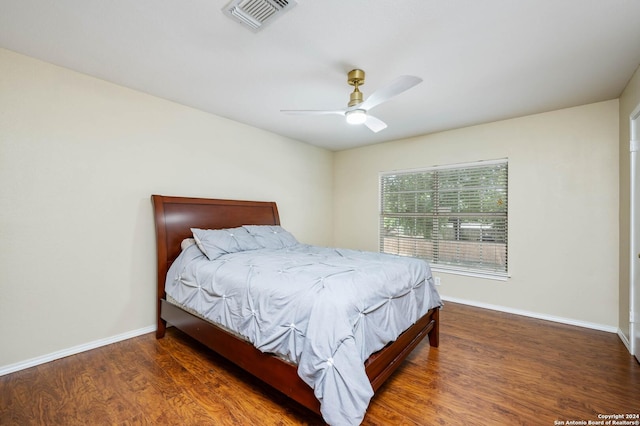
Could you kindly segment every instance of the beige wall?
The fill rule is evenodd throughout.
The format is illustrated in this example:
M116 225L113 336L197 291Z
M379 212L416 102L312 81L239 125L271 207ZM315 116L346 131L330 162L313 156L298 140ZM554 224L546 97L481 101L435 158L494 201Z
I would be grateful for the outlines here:
M610 328L618 327L618 138L618 100L594 104L349 150L336 153L334 160L334 239L335 245L377 251L378 237L378 172L504 158L509 158L509 271L511 276L507 282L440 273L442 284L439 289L443 296L486 305L491 305Z
M305 242L326 245L331 244L332 180L332 152L304 144L0 49L0 343L0 367L155 325L155 243L150 194L161 194L278 201L282 224Z
M619 318L620 330L627 340L630 340L630 326L629 322L630 300L630 265L629 261L630 243L630 144L630 115L640 103L640 66L628 84L620 98L620 111L619 118L620 136L619 140L620 146L619 168L620 194L619 230L620 238L620 267L619 272L620 276L619 291Z

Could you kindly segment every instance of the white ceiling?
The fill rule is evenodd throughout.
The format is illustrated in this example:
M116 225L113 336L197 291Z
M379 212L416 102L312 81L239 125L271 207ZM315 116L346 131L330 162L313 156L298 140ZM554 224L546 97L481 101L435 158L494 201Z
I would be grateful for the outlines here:
M618 98L640 62L640 0L299 0L296 6L256 34L221 13L228 0L0 0L0 46L93 76L311 144L337 150L605 100ZM346 73L353 68L364 69L367 79L361 89L365 96L404 73L421 77L424 82L373 110L374 115L387 123L389 128L374 134L364 126L350 126L338 115L294 116L281 113L280 109L330 109L346 107L352 87L346 83Z

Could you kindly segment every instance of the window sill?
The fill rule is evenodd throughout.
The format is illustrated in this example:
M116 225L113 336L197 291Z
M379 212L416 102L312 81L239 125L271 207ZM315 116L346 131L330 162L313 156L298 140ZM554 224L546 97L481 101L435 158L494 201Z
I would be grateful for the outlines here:
M463 270L431 265L432 272L436 272L473 277L479 278L488 279L499 281L507 281L510 277L508 273L504 274L492 273L483 271Z

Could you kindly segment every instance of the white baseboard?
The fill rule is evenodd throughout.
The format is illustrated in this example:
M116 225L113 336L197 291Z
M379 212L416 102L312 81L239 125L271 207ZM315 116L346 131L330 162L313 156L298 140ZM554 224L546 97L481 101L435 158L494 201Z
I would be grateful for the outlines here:
M65 349L41 356L24 361L4 366L0 366L0 376L8 374L42 364L58 359L73 355L121 341L136 337L145 334L153 332L157 329L155 325L131 331L118 335L102 339Z
M621 329L619 329L618 328L617 333L620 339L626 347L630 354L633 354L631 347L631 343L628 339L626 335L625 336Z
M533 312L496 305L462 299L441 295L442 300L492 310L544 320L560 323L613 333L618 333L618 328L602 324L594 323L572 319Z

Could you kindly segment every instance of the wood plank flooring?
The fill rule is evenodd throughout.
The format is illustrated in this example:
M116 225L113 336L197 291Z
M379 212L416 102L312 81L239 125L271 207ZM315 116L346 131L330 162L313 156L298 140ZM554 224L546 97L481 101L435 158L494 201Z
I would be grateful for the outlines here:
M430 348L427 340L421 343L372 400L363 425L558 425L562 422L603 420L599 415L640 414L640 366L614 334L543 321L451 303L447 303L441 314L440 348ZM323 424L320 418L248 375L171 327L164 339L158 340L150 334L0 377L0 425L308 425Z

